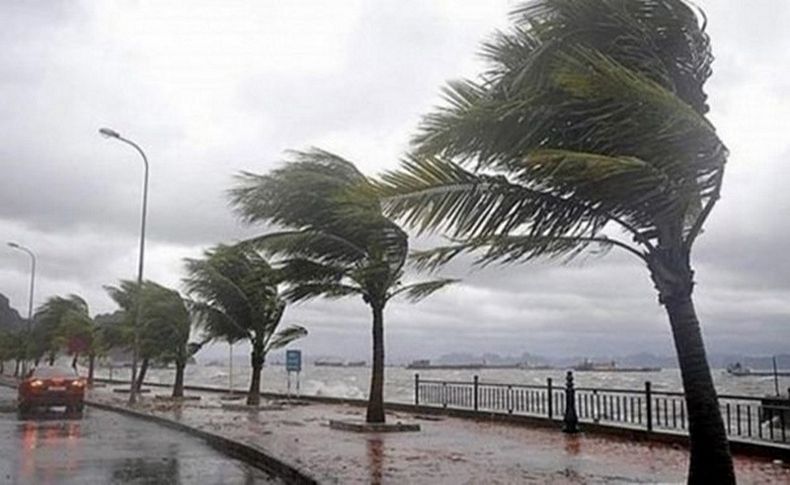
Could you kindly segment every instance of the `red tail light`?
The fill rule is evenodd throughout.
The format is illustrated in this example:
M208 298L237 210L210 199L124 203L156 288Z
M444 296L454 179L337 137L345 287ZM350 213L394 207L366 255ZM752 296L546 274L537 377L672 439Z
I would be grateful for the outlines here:
M71 382L71 386L76 387L82 387L86 384L81 380L78 379Z

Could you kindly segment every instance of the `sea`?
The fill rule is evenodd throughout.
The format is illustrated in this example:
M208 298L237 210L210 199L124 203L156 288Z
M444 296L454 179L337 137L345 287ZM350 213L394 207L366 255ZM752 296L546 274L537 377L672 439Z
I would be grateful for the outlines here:
M481 382L535 385L546 385L547 378L552 378L555 386L564 385L566 372L562 369L540 370L516 369L469 369L459 370L425 369L415 370L401 367L387 366L385 370L384 400L394 402L413 402L415 374L419 373L420 379L438 380L460 382L471 382L476 374ZM300 395L366 399L368 393L370 374L370 367L341 367L305 365L300 373L290 373L290 392L296 394L297 380ZM598 372L594 371L574 372L576 387L595 388L613 388L639 391L644 390L645 382L650 380L653 390L682 392L680 372L675 367L653 372ZM232 371L228 365L195 363L187 366L185 373L185 384L246 390L249 386L250 368L234 361ZM774 378L770 376L731 376L723 369L713 369L712 374L718 393L760 397L777 394ZM289 375L283 365L267 365L262 371L262 391L285 393L289 391ZM174 379L175 369L148 369L146 381L171 385ZM95 373L99 377L118 379L129 379L130 368L117 368L99 367ZM778 387L781 394L786 395L790 392L790 377L779 377Z

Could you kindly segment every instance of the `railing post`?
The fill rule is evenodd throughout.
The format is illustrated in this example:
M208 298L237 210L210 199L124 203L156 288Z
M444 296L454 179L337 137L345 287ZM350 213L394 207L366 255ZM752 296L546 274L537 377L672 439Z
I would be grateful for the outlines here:
M648 432L652 432L653 428L652 411L652 399L651 384L650 380L645 382L646 406L646 426Z
M565 398L565 411L563 421L564 421L563 432L568 433L579 433L578 422L578 417L575 404L575 392L572 371L567 371L566 379Z
M478 411L479 407L479 379L478 375L473 375L473 407L474 411Z
M553 393L552 378L548 377L547 380L547 386L548 408L548 417L551 421L553 418Z
M415 372L415 388L414 392L415 398L415 406L419 406L419 374Z

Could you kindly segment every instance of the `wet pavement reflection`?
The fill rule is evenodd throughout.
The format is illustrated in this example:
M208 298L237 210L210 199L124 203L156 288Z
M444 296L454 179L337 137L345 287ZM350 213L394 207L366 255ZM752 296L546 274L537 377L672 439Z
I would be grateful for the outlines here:
M279 483L264 472L239 461L228 457L191 436L150 423L104 411L87 409L82 419L56 411L50 411L25 420L19 420L13 409L15 394L14 389L0 388L0 483L21 484L230 484Z

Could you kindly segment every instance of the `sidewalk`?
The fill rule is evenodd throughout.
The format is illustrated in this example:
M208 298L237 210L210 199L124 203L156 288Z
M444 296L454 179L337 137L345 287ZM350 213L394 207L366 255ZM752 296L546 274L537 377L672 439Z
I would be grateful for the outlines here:
M189 401L182 404L155 400L152 395L167 395L168 389L153 388L152 393L144 395L135 409L254 446L271 456L283 459L305 471L323 483L477 483L498 484L521 483L585 483L684 482L687 463L687 450L662 444L633 442L609 437L579 435L569 436L555 430L539 429L445 417L427 419L405 413L388 413L389 421L418 422L422 428L420 432L361 434L329 429L328 420L361 417L365 410L358 407L328 404L284 405L283 409L251 412L223 409L218 394L188 391L188 395L201 395L201 401ZM738 457L736 461L739 483L787 483L790 479L790 467L766 461ZM125 406L125 396L111 392L112 386L91 391L91 398L106 404Z

